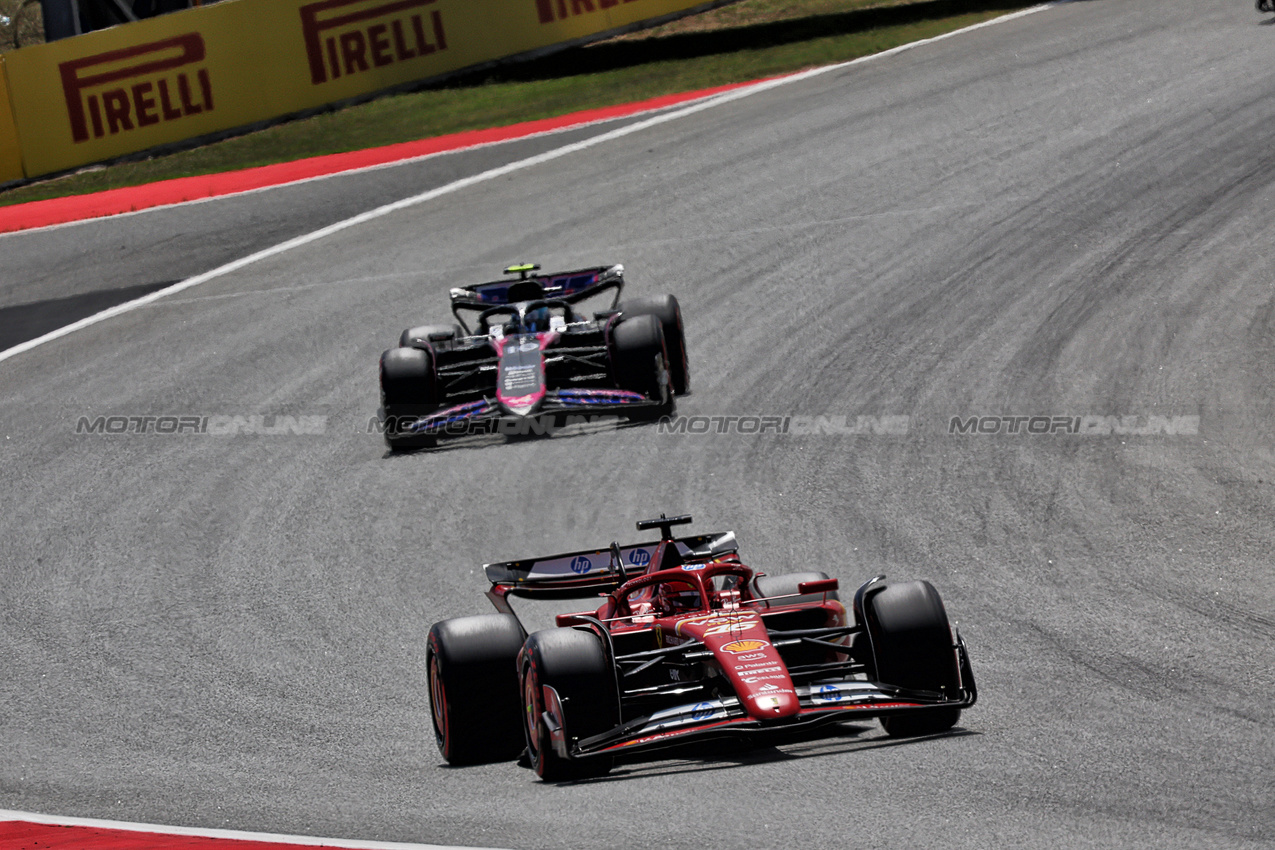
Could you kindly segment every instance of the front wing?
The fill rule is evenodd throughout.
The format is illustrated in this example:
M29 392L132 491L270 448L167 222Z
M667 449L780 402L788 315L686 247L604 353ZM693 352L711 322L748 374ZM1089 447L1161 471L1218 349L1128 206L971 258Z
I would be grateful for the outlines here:
M640 393L622 389L572 388L547 391L543 402L534 413L524 417L509 413L493 398L484 398L451 407L417 419L402 430L413 434L443 436L468 436L490 434L546 433L551 427L558 427L557 420L565 418L565 425L580 424L596 421L595 417L626 416L639 409L660 407L665 402L650 399Z
M735 696L697 702L663 709L645 717L635 719L600 735L569 743L559 734L554 742L561 756L581 759L598 756L611 756L661 749L689 742L735 736L761 735L797 730L859 718L870 718L936 708L968 709L977 702L977 691L965 643L957 634L957 645L963 689L954 699L936 692L910 690L876 682L855 680L815 683L793 687L801 706L797 715L780 721L763 722L748 716Z

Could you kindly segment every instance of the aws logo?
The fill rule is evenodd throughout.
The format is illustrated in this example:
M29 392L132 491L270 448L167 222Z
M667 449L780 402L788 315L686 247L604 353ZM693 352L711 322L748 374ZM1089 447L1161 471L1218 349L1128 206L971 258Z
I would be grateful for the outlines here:
M205 39L198 33L188 33L167 39L81 58L60 64L59 69L73 141L77 143L169 122L212 111L215 107L212 81L208 69L202 65L206 57Z

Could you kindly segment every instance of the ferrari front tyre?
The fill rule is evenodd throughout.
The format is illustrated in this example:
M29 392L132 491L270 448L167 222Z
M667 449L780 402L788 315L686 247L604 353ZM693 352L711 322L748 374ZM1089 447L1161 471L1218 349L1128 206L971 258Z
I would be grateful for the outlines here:
M516 759L523 749L517 669L517 657L526 635L517 619L510 614L490 614L450 619L435 624L429 634L426 655L432 721L439 750L448 764L459 765Z
M655 296L646 296L626 300L619 305L622 315L627 318L643 315L653 315L660 323L664 334L671 380L675 395L684 395L690 390L689 371L681 310L678 300L670 294Z
M591 632L566 628L557 628L534 633L524 644L521 683L524 714L523 727L529 759L541 780L560 781L606 775L613 765L613 758L604 755L581 758L564 757L553 745L553 732L558 729L567 747L573 743L614 729L620 723L618 689L613 667L598 636Z
M961 681L953 636L943 604L937 592L928 581L889 584L865 600L865 617L873 648L876 681L903 688L944 693L955 699L961 692ZM884 716L880 719L884 729L893 738L945 732L956 724L960 716L960 708L937 707Z
M612 327L610 345L610 354L614 377L619 388L637 392L657 402L658 405L636 408L630 419L654 419L671 413L673 408L673 395L668 368L668 358L662 328L657 318L648 314L621 320Z
M408 429L418 417L437 411L439 403L433 359L430 351L413 347L401 347L385 351L380 358L380 382L386 441L391 449L431 447L437 442L435 436L415 434Z

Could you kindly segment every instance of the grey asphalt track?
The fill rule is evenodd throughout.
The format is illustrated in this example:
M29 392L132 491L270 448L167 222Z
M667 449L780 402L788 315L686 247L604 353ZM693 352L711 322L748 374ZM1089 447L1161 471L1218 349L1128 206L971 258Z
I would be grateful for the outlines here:
M242 830L499 847L1271 847L1275 830L1275 635L1273 398L1275 139L1273 29L1241 0L1084 0L730 103L413 207L240 270L0 363L3 549L0 595L0 808ZM664 511L694 513L697 531L736 529L745 560L772 573L823 568L850 587L876 574L933 580L970 645L982 695L954 735L898 743L872 722L773 748L703 753L620 767L607 780L548 787L512 763L451 770L440 763L429 725L422 642L435 619L486 611L480 563L636 539L632 521ZM408 323L445 319L445 289L522 259L555 266L623 261L634 293L674 291L685 309L694 391L678 408L685 416L906 417L906 433L669 435L647 427L389 457L366 425L376 409L376 358ZM97 269L110 288L181 278L315 225L315 208L370 209L387 200L384 171L286 202L261 195L0 240L6 257L48 255L48 267L80 271L85 243L123 246ZM321 435L76 435L80 416L326 416ZM1177 433L949 433L953 417L1168 417ZM98 286L17 279L8 265L0 292L14 305L84 294ZM237 234L221 251L208 246L207 233Z

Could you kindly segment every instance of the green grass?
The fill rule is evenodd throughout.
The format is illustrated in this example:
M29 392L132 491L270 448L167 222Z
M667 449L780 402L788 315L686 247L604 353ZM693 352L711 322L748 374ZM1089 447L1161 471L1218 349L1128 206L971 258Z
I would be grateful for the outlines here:
M152 158L98 167L0 192L0 206L134 185L178 177L207 174L556 116L580 110L626 103L666 94L761 78L852 59L984 21L1032 4L1023 0L935 0L883 3L879 0L744 0L714 11L529 62L453 79L444 85L383 98L206 145Z

